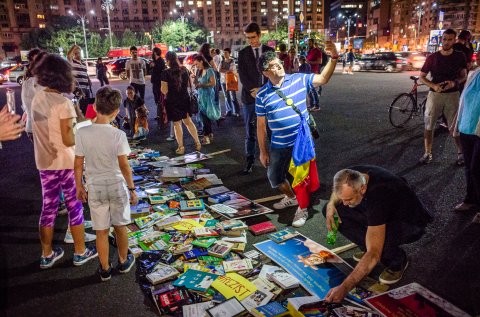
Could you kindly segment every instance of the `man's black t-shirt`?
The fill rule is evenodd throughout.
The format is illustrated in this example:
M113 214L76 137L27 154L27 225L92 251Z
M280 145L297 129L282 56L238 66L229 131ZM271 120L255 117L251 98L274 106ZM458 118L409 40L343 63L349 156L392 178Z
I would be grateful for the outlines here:
M367 189L361 204L367 209L367 226L376 226L391 223L398 223L402 222L415 224L420 226L425 225L432 219L429 213L425 208L411 188L405 180L387 170L377 166L360 165L348 168L368 175Z
M436 84L441 83L445 81L454 81L458 78L461 71L467 67L465 53L453 50L453 52L449 55L444 56L439 51L435 53L430 55L426 60L421 70L425 74L431 73L432 79L431 81ZM451 92L458 91L459 89L457 86L448 90L442 92L446 93ZM433 88L429 90L434 91Z

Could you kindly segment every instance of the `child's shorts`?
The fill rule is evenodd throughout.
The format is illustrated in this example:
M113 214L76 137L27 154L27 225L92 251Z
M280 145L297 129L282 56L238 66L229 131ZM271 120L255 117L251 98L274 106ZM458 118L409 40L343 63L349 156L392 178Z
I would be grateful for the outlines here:
M112 225L115 226L128 225L131 221L131 215L128 189L124 180L114 179L107 179L109 180L96 181L93 183L87 185L88 189L88 204L90 208L92 223L92 228L95 230L102 230L109 229Z

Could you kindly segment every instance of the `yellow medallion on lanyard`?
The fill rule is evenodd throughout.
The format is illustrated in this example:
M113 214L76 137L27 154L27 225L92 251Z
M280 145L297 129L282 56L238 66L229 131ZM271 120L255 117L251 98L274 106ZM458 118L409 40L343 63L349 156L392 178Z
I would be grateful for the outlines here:
M289 97L286 101L286 103L288 106L292 106L294 103L292 99L290 98Z

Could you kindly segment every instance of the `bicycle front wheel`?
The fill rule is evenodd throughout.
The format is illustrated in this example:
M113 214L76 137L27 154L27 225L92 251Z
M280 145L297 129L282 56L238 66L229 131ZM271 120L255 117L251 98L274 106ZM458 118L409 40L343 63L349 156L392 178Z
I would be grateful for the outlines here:
M389 110L389 119L392 126L399 128L404 127L406 123L410 120L413 114L414 110L415 101L411 94L403 93L396 97L391 104Z

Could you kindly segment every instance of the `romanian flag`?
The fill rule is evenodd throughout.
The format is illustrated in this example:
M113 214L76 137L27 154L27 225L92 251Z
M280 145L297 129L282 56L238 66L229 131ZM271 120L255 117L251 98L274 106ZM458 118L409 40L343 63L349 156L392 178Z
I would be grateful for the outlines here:
M320 187L320 183L316 166L314 144L308 124L302 115L297 137L292 152L292 158L290 163L289 172L293 177L292 187L296 195L298 203L300 208L307 208L310 204L310 195Z

